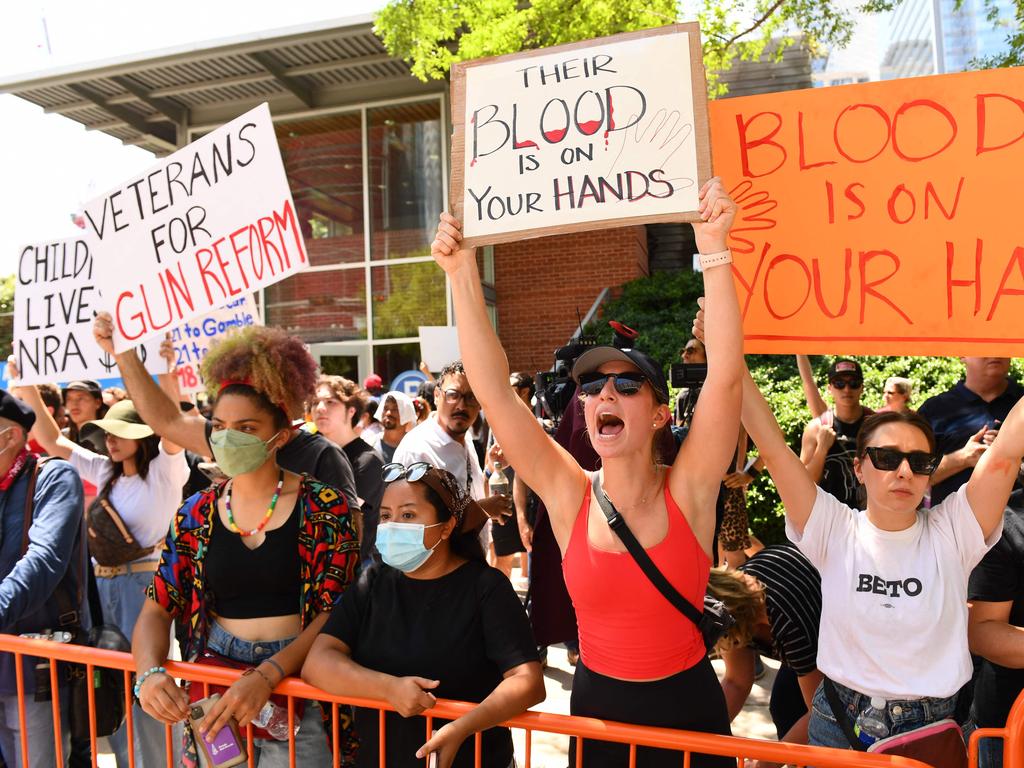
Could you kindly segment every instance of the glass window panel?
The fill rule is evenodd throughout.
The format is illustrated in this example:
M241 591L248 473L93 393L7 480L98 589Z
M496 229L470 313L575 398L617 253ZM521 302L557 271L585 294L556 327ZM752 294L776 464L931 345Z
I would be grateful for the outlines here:
M418 336L418 326L423 325L446 325L446 313L445 279L443 271L432 261L373 267L371 273L374 339L380 339Z
M368 132L369 191L371 215L371 258L377 260L428 255L439 215L443 207L441 162L442 142L439 101L421 102L367 110Z
M367 339L367 321L364 268L302 272L266 288L266 324L280 326L310 342Z
M420 346L418 342L396 344L375 345L373 349L373 371L382 377L387 390L391 388L390 384L397 375L406 371L418 369L420 358Z
M358 113L347 114L276 123L275 128L287 176L312 265L329 265L358 262L365 260L361 119Z

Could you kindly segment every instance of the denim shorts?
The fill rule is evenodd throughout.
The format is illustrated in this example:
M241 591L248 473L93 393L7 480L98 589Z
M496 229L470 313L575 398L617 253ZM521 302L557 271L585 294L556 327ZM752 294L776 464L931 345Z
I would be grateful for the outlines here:
M888 700L886 706L886 719L892 735L906 732L946 718L952 718L955 712L957 696L945 698L925 698L906 700ZM812 713L808 728L809 744L842 749L851 749L850 744L834 715L826 697L823 683L818 686L812 701ZM856 722L857 716L870 705L870 697L837 683L833 684L851 722Z

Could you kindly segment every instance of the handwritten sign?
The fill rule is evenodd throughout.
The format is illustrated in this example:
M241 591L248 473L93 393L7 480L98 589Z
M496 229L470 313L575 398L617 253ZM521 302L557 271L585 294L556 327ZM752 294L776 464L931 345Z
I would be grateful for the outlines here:
M1004 69L722 100L711 105L715 170L731 184L740 212L732 234L735 273L748 352L770 352L1008 356L1024 355L1024 235L1021 230L1020 175L1024 157L1024 69Z
M14 351L23 384L66 382L77 379L102 379L117 373L116 362L95 343L92 332L93 315L101 306L100 295L94 283L94 257L88 237L28 245L20 250L16 274L14 320ZM138 353L151 372L166 372L167 364L159 355L159 340L138 347Z
M693 22L453 65L451 86L454 130L452 145L452 209L462 221L467 245L484 245L554 234L652 222L697 220L698 189L710 175L706 88L698 25Z
M85 206L85 221L96 237L96 278L115 321L115 348L119 351L148 338L164 334L189 319L201 316L261 287L275 283L308 266L308 260L267 105L263 104L162 160L158 165Z
M187 395L206 390L199 372L200 363L214 341L249 326L264 324L252 296L243 296L224 307L188 322L175 329L171 336L175 349L178 381L181 393Z

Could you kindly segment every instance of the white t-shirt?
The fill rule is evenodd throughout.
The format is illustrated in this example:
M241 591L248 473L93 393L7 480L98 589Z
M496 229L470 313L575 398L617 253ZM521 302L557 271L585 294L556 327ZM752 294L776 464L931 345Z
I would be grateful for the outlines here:
M395 451L393 461L408 466L419 461L424 461L450 472L463 489L469 488L473 499L483 499L486 495L484 478L477 455L467 433L464 443L458 443L439 425L435 413L418 425L405 435Z
M161 442L158 455L150 462L145 481L137 475L119 477L111 490L109 500L139 545L146 548L164 542L175 513L181 503L182 489L190 473L184 451L173 454L166 453ZM113 466L110 458L76 445L69 460L82 478L97 486L99 492L112 474ZM143 560L159 560L160 552L156 551Z
M822 609L816 665L827 677L859 692L888 699L953 696L973 675L967 636L967 583L970 572L1001 536L1001 524L986 541L968 502L965 486L932 509L919 511L914 525L904 531L883 531L871 524L866 513L848 507L820 488L802 536L787 522L787 535L821 573Z

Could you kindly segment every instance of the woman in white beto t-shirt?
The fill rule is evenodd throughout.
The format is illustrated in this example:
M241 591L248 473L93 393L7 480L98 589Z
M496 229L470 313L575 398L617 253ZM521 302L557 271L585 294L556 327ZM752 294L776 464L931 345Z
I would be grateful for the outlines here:
M972 668L968 649L966 591L969 573L1001 535L1002 514L1024 452L1024 400L1011 411L999 434L978 463L967 485L931 510L918 509L930 479L940 460L929 424L915 413L886 412L867 418L858 437L855 470L867 493L866 511L852 509L815 485L797 456L789 448L770 408L747 372L744 383L742 422L758 447L784 502L788 535L819 571L822 579L822 608L817 667L833 685L852 722L876 697L885 700L889 734L898 734L953 715L958 691L971 678ZM851 748L827 701L822 684L814 695L808 743L838 748ZM699 316L694 328L701 331L703 319Z
M104 623L116 625L129 639L146 597L145 592L159 564L160 548L181 500L182 488L189 474L184 452L179 446L161 440L142 420L130 400L124 400L111 407L104 418L88 424L104 431L109 456L98 454L76 444L61 434L34 387L17 387L12 391L34 409L36 418L33 434L49 455L67 459L84 479L97 487L99 494L90 511L90 516L104 500L112 507L135 543L135 558L119 565L105 566L96 562L98 551L92 553ZM133 715L137 756L135 764L148 768L166 763L164 725L151 718L136 705ZM120 766L128 766L127 728L123 725L110 739Z

